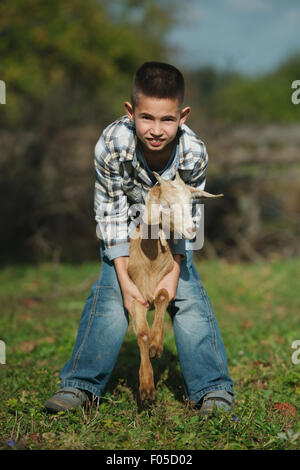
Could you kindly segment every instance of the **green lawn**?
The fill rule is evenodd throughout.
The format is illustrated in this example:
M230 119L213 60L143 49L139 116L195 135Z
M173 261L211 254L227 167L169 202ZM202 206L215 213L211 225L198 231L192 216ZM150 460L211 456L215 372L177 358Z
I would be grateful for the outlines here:
M139 355L136 339L130 326L115 369L104 396L98 406L50 415L44 412L43 403L58 387L60 369L71 354L83 305L99 272L99 265L89 263L78 266L65 265L17 266L0 270L0 299L1 303L0 338L6 345L6 365L0 365L1 388L0 413L0 449L149 449L153 450L232 449L300 449L300 425L298 414L300 399L300 365L292 362L292 342L300 339L299 310L299 259L251 264L239 264L231 265L221 261L202 262L197 264L200 275L211 299L227 351L229 370L235 384L235 406L231 413L218 412L215 417L201 417L189 405L184 396L175 344L169 317L167 321L164 355L161 359L153 363L158 394L155 404L148 408L141 408L137 400Z

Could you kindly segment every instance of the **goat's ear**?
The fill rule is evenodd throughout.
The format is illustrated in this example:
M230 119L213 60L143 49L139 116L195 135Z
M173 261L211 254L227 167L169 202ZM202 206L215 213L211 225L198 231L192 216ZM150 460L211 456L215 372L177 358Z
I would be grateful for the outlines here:
M143 216L143 221L148 225L158 225L160 221L161 212L160 209L160 196L161 190L160 186L153 186L151 190L147 194L145 207L146 209Z
M176 174L174 175L176 175L175 179L178 181L183 181L181 178L178 170L176 170Z
M153 171L153 173L160 185L161 184L165 182L164 180L157 172Z
M224 196L223 194L219 194L215 195L207 192L198 188L194 188L188 185L186 185L189 190L190 190L192 197L203 198L218 198Z
M160 228L158 233L159 239L163 247L165 247L167 245L166 236L163 229Z

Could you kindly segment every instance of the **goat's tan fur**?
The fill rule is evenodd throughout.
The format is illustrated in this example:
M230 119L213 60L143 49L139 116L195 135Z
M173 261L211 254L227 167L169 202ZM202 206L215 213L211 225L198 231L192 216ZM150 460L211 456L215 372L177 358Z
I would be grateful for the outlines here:
M147 320L147 308L135 299L132 303L131 313L134 330L136 334L140 351L140 368L139 372L140 386L140 395L142 400L153 400L155 396L155 391L153 373L150 357L160 357L163 350L164 328L164 314L170 301L167 289L160 289L153 300L153 294L154 290L165 275L172 271L174 264L174 260L170 245L170 240L166 240L161 236L156 239L150 238L150 233L152 220L148 219L146 225L149 238L143 238L142 233L145 226L138 226L133 236L130 240L130 252L128 266L128 274L136 285L144 298L149 304L151 308L155 307L155 315L151 330L149 328ZM155 173L160 184L152 187L147 196L146 203L147 214L151 214L151 204L159 204L162 198L168 196L168 191L174 195L174 187L171 182L164 181ZM189 191L190 196L211 197L218 197L197 189L186 186L177 173L176 178L177 184ZM159 224L159 219L154 222Z

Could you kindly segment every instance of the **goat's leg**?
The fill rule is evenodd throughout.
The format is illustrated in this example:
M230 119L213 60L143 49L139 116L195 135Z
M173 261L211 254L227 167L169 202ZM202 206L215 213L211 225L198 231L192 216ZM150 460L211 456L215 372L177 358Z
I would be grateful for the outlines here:
M164 335L164 315L166 310L169 303L169 297L167 289L160 289L156 296L154 301L155 309L155 315L151 330L150 343L150 358L160 358L163 351Z
M153 375L153 371L149 355L150 335L150 331L146 317L147 313L147 308L140 304L138 301L134 300L132 304L132 309L131 313L133 322L133 328L136 334L140 351L140 366L139 373L140 387L139 387L141 399L142 401L147 400L154 400L155 396L155 391Z

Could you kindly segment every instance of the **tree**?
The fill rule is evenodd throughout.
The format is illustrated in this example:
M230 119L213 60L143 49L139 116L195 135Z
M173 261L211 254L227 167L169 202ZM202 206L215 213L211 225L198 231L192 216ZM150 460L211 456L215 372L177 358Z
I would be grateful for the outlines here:
M12 127L23 126L31 128L42 121L44 125L61 126L70 123L81 123L94 118L101 113L112 114L120 109L119 99L125 97L131 82L132 74L141 63L149 59L163 59L166 55L166 48L163 43L163 35L172 22L172 14L167 1L145 1L138 2L130 0L111 2L95 0L52 0L51 2L43 0L2 0L0 4L0 77L7 85L7 106L1 110L1 124Z
M0 79L6 83L6 104L0 106L0 138L1 142L0 175L0 195L2 202L2 218L5 222L5 229L0 232L0 245L6 249L1 251L0 262L8 262L17 260L36 261L52 257L61 250L68 260L78 258L78 252L86 257L86 246L91 246L93 242L91 235L94 231L90 166L92 160L92 149L81 131L81 145L86 147L75 162L74 150L66 134L68 127L71 135L76 137L78 127L82 129L91 124L100 129L124 112L122 103L129 98L132 77L137 67L147 60L166 60L167 50L163 41L164 35L173 20L170 5L175 5L175 0L108 1L102 0L0 0Z

